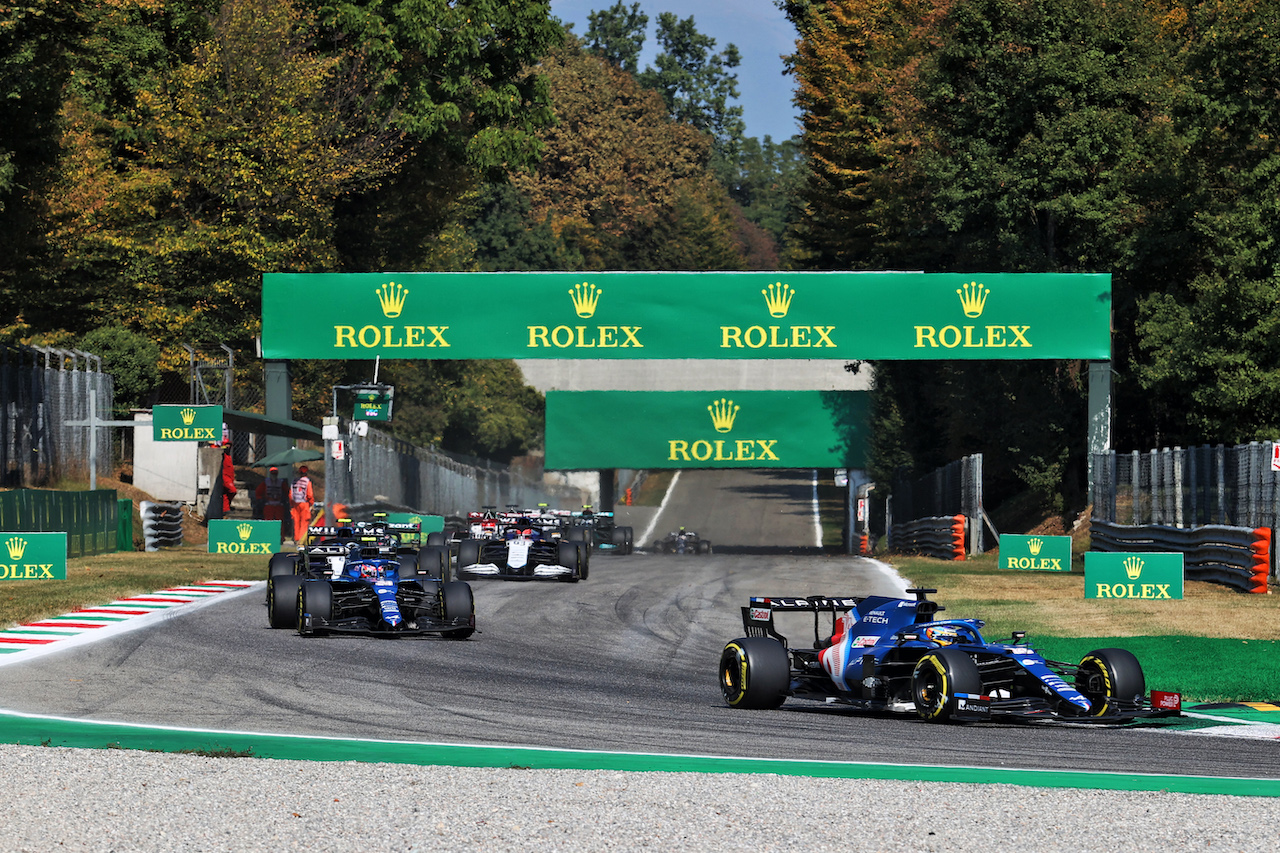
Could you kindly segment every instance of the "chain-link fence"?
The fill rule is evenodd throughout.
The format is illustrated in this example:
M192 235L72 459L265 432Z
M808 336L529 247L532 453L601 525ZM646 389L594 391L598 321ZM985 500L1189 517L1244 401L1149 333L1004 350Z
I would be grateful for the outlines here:
M1093 519L1128 525L1154 524L1176 527L1192 527L1217 524L1254 528L1275 527L1280 516L1280 491L1277 487L1280 472L1272 470L1273 442L1255 442L1228 448L1222 445L1185 448L1178 447L1121 453L1111 451L1094 455Z
M5 486L45 485L64 477L89 475L91 446L97 451L97 475L108 475L112 467L111 427L90 428L86 423L92 414L102 421L111 419L115 387L111 376L101 372L101 359L90 353L49 348L0 346L0 405L4 406L0 423L0 468Z
M963 515L968 519L970 553L983 552L983 454L973 454L952 462L918 478L903 476L894 478L887 516L889 525L901 524L917 519Z
M329 503L342 503L355 510L364 507L391 507L446 516L461 516L485 506L509 506L532 507L544 502L554 506L579 506L589 501L581 490L569 486L557 487L544 483L541 469L526 469L504 466L482 459L450 455L418 447L370 428L365 436L343 436L343 460L328 459L325 476L326 498Z

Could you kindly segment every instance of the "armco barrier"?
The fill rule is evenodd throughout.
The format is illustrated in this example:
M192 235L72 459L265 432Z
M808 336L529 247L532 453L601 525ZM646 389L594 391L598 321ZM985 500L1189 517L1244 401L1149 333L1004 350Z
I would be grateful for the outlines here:
M68 557L78 557L116 551L118 502L116 490L68 491L18 489L0 493L0 532L67 532Z
M1152 525L1132 526L1118 525L1096 519L1091 521L1092 537L1092 550L1103 552L1138 551L1161 552L1179 552L1183 554L1185 576L1190 579L1224 584L1244 592L1266 594L1272 559L1272 531L1268 528L1250 528L1221 525L1210 525L1186 529Z
M964 560L966 555L965 544L965 515L921 518L893 526L890 533L890 549L915 552L945 560Z
M184 508L183 503L169 503L142 501L140 507L144 538L144 549L149 552L157 551L161 547L171 547L183 545L182 523Z

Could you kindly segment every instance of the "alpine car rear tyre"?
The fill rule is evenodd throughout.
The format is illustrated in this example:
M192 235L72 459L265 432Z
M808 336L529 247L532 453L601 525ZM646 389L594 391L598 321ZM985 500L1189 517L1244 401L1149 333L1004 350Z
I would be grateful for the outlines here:
M468 618L474 622L474 600L471 587L466 583L459 580L440 584L440 592L443 617L447 620L452 620L458 618ZM444 638L459 640L469 638L474 632L474 624L469 628L445 634Z
M1092 703L1088 716L1103 716L1117 711L1116 702L1141 704L1146 698L1145 676L1139 662L1131 652L1116 648L1092 650L1082 658L1075 679L1075 688Z
M750 637L731 640L723 650L720 662L720 686L725 700L731 707L752 710L777 708L785 702L790 685L790 659L786 648L778 641L765 637Z
M267 579L267 601L270 628L295 628L298 621L298 597L302 579L295 575L277 575Z
M332 620L333 601L331 584L323 580L307 580L302 583L298 592L297 627L299 633L314 633L316 620L327 621ZM311 616L311 623L307 622L306 616Z
M912 697L918 716L926 721L941 722L949 720L956 712L959 702L956 694L983 694L983 685L977 666L969 655L957 649L944 647L926 653L917 663L912 674Z
M427 534L426 541L426 545L430 547L447 546L447 540L445 535L443 532L436 531Z
M271 555L269 561L268 578L281 575L297 575L298 554L294 553L278 553Z
M417 560L419 572L433 579L440 580L449 580L449 568L447 552L445 548L433 546L418 551Z
M421 571L418 556L413 554L407 554L399 556L398 561L399 566L398 573L399 579L404 580L412 579L418 576Z

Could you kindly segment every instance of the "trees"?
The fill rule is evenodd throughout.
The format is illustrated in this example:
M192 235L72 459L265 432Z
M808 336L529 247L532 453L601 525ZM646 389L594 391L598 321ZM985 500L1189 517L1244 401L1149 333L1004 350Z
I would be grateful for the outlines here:
M633 74L638 73L638 61L645 39L645 31L649 20L648 16L641 12L639 3L633 3L629 8L620 0L606 11L594 11L588 14L589 27L585 37L585 48L587 52L599 56L623 70Z

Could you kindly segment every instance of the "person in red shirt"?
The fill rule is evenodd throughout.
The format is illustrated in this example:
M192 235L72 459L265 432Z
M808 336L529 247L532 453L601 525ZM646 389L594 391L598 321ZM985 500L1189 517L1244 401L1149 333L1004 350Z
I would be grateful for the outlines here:
M231 446L229 441L223 444L222 471L221 475L223 488L222 507L224 516L230 511L232 499L237 492L234 484L235 480L235 472L234 465L231 455Z
M281 539L285 538L284 522L287 516L286 507L289 502L289 485L288 480L280 477L276 466L270 466L268 477L258 484L255 494L263 507L263 519L281 521Z
M294 533L294 541L300 545L305 543L311 516L311 511L315 498L312 483L308 475L310 470L305 465L298 468L299 475L292 485L290 496L292 517Z

